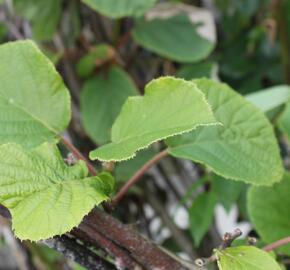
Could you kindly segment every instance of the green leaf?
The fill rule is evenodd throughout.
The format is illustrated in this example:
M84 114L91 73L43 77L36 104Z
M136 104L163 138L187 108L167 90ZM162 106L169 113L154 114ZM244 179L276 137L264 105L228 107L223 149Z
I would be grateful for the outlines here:
M226 211L230 211L231 208L234 203L238 200L239 196L244 188L245 184L241 182L240 182L229 180L217 175L214 175L212 179L212 185L213 191L217 196L218 201L222 204Z
M271 125L263 113L248 101L238 94L225 84L220 83L207 79L194 80L198 87L205 95L213 110L216 119L224 125L220 126L202 127L187 134L166 140L169 146L169 153L175 157L189 159L207 165L217 174L230 179L242 181L257 185L270 185L281 180L283 174L283 170L277 142Z
M137 25L132 34L135 41L142 46L166 58L180 62L194 62L199 61L205 58L210 54L214 47L213 43L202 37L198 34L197 29L198 25L193 25L188 16L182 15L179 15L164 19L158 18L147 21L141 20Z
M201 78L206 77L211 78L214 74L216 68L216 64L214 62L208 61L203 62L194 64L186 64L180 67L177 72L177 76L186 80L191 80L197 78Z
M81 115L84 127L87 133L96 143L101 144L107 143L110 139L111 128L114 121L120 112L121 109L128 96L133 96L137 94L137 90L131 78L121 69L117 67L112 67L105 75L101 74L90 80L85 83L83 90L81 93Z
M119 163L116 164L115 173L116 180L121 182L125 182L133 176L145 163L154 157L157 153L156 149L155 151L152 147L139 152L138 152L134 159L132 159Z
M90 52L80 59L80 60L77 65L77 72L80 77L84 78L88 77L93 74L94 70L98 67L105 63L107 61L111 60L115 55L115 53L114 48L109 45L105 44L99 44L90 50Z
M16 42L8 43L0 46L0 57L1 61L0 68L0 127L1 131L0 138L0 144L11 142L20 144L28 147L32 147L53 139L67 127L71 116L70 107L70 96L61 78L50 61L43 55L33 42L29 41L20 41Z
M65 164L56 146L48 144L44 144L33 150L26 150L19 145L13 144L0 145L0 203L8 208L12 215L12 219L13 229L17 237L23 240L28 239L34 241L45 239L68 232L82 221L83 217L90 212L92 208L108 198L107 195L112 186L112 180L108 176L94 177L87 177L88 171L84 162L80 161L74 166L70 167Z
M194 240L195 246L199 246L202 239L206 233L209 229L213 222L214 213L214 209L216 204L216 197L214 193L212 192L205 192L200 195L194 200L192 205L190 209L189 208L190 226L190 231L192 236Z
M130 16L140 16L142 15L154 5L157 0L82 0L83 2L89 6L94 10L97 11L106 16L115 19Z
M134 157L136 151L140 150L159 140L182 133L190 131L201 125L217 124L205 99L203 94L197 89L194 83L170 77L164 77L153 81L148 84L145 89L145 97L130 97L125 104L122 109L112 128L112 143L103 146L90 153L90 158L106 161L122 161Z
M279 127L282 131L283 132L288 135L289 140L290 138L290 103L288 103L284 111L279 119L278 124Z
M59 0L39 1L41 0L14 0L13 2L15 6L16 12L20 15L24 17L31 22L32 26L33 38L43 41L48 40L52 38L55 32L59 22L61 13L61 1Z
M267 112L280 106L286 103L290 100L290 87L286 85L279 85L250 94L246 96L245 97L264 112Z
M215 251L218 258L218 266L220 270L281 270L281 269L277 262L266 252L262 250L252 246L241 246L237 247L231 247L221 251Z
M281 182L276 184L271 187L254 187L250 188L248 195L248 210L251 222L252 222L255 228L264 241L268 243L271 243L283 238L288 237L290 232L290 218L289 214L290 202L290 174L286 172L283 179ZM280 252L290 255L290 244L289 244L279 248Z

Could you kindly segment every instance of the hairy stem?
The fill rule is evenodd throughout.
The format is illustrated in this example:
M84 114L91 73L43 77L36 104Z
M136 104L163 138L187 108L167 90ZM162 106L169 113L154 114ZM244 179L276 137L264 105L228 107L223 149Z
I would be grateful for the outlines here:
M115 197L112 202L113 205L116 205L127 193L130 188L137 183L146 172L146 171L154 165L164 157L168 155L168 154L167 150L165 150L159 153L141 167L126 183L120 190Z
M290 244L290 237L286 237L286 238L281 239L268 245L263 248L263 250L269 252L278 248L284 245L289 244Z

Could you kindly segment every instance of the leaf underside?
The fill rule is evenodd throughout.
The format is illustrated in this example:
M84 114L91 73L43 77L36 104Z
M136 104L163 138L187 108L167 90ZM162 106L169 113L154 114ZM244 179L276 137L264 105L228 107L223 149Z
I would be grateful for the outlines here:
M122 161L134 157L136 151L145 148L154 142L175 135L190 131L198 126L203 125L216 124L210 108L205 99L203 94L197 89L194 83L170 77L164 77L153 81L146 86L144 97L130 97L124 105L112 128L111 138L112 142L95 150L90 153L90 158L105 161Z
M69 168L64 162L56 146L49 144L44 144L33 150L26 150L19 145L13 144L0 145L0 203L9 209L12 215L12 219L13 229L17 237L23 240L27 239L35 241L66 233L79 224L84 216L89 213L92 208L108 198L106 194L111 187L112 183L99 177L87 177L88 172L85 163L81 161Z
M207 79L194 80L198 87L205 95L213 110L215 117L222 125L218 126L202 127L189 133L183 135L168 139L169 153L175 157L189 159L207 165L217 174L229 179L238 180L257 185L270 185L281 180L283 173L282 163L280 158L279 149L272 126L263 113L248 101L234 91L227 85Z

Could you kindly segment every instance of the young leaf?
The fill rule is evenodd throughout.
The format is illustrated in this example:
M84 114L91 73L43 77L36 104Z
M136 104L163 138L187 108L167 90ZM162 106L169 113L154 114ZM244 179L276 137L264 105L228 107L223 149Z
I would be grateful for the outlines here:
M115 52L113 47L104 43L105 44L100 44L91 49L90 52L80 59L80 60L77 65L77 72L80 77L85 78L90 76L94 73L95 69L108 61L112 60L115 55Z
M67 126L69 122L71 114L70 109L70 98L69 93L62 80L50 61L43 55L33 42L29 41L20 41L16 42L8 43L0 46L0 57L1 61L0 68L0 127L1 131L0 138L0 144L9 143L17 143L27 147L31 147L36 146L46 141L54 139L58 133L62 132Z
M13 144L0 145L0 203L8 208L12 215L12 219L13 229L17 237L23 240L27 239L35 241L48 238L65 233L69 231L80 223L83 217L90 212L92 208L108 198L107 194L111 191L113 184L113 179L105 175L93 177L87 177L88 172L85 163L80 161L75 165L70 167L65 164L56 146L48 144L44 144L33 150L26 150L19 145Z
M190 231L195 243L195 246L199 246L200 243L205 234L209 229L212 224L213 219L214 215L214 208L216 204L216 197L214 193L212 192L205 192L197 197L193 202L192 206L189 210L190 224Z
M153 81L145 87L145 97L130 97L124 105L120 114L116 120L112 128L112 143L103 146L90 153L90 158L106 161L122 161L134 157L136 151L145 148L154 142L175 135L190 131L198 126L203 125L216 124L210 108L205 99L203 94L197 89L194 83L170 77L165 77Z
M223 125L207 127L202 127L187 134L166 140L169 146L169 153L175 157L189 159L207 165L217 174L229 179L238 180L257 185L270 185L281 180L283 174L283 170L277 142L271 125L263 113L248 101L238 94L225 84L220 83L207 79L194 80L198 87L205 95L212 108L217 121L221 122Z
M281 269L277 262L273 259L271 255L264 251L255 247L251 246L241 246L237 247L231 247L221 251L215 251L218 258L218 266L220 270L281 270Z
M279 119L278 124L279 127L282 131L283 132L287 134L289 139L290 139L290 103L288 103L284 111Z
M182 15L179 15L164 19L158 18L147 21L140 20L133 32L133 37L136 42L142 46L164 57L180 62L194 62L199 61L207 57L214 48L214 44L199 35L196 28L199 26L193 25L188 16ZM174 41L178 40L178 42Z
M290 204L290 173L285 173L283 180L271 187L253 187L249 190L248 197L248 210L250 217L250 219L259 234L265 242L270 243L274 242L285 237L289 237L290 227L290 218L289 214ZM290 255L290 244L289 244L279 248L279 251L288 255Z
M157 0L82 0L82 1L93 9L108 17L116 19L119 18L130 16L140 16L142 15L149 9L154 5Z
M89 136L98 144L103 144L108 142L110 138L110 130L114 121L120 112L121 109L128 96L133 96L137 94L137 90L131 78L121 69L117 67L112 67L105 76L101 74L90 80L85 83L83 91L81 93L81 115L84 127Z

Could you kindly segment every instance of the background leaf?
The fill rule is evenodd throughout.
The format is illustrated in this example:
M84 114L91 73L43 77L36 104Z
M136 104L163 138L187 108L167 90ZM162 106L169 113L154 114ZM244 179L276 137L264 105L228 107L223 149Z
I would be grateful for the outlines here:
M216 197L214 193L212 192L204 192L196 197L194 200L192 205L189 210L190 224L190 231L192 236L194 240L195 246L199 246L200 243L202 239L212 224L213 219L214 215L214 209L216 202Z
M147 21L141 20L134 29L132 34L135 41L142 46L166 58L180 62L193 62L201 60L208 56L214 47L214 44L201 36L199 34L197 30L198 25L193 25L188 16L182 15L178 15L168 18L157 18ZM178 42L174 41L178 40Z
M110 136L111 128L122 107L128 96L133 96L137 94L137 90L132 80L122 69L115 66L110 68L106 74L100 74L89 80L85 84L81 93L81 116L84 127L89 136L98 144L104 144L110 140Z
M225 84L220 83L207 79L194 80L198 87L205 95L213 110L216 119L224 125L220 126L202 127L187 134L166 140L169 146L169 153L176 157L188 159L207 165L217 174L229 179L238 180L257 185L269 185L282 179L283 170L279 150L273 130L271 125L262 112L261 112L253 105L238 94Z
M13 229L17 237L23 240L27 239L35 241L48 238L65 233L79 224L84 216L89 213L92 208L108 198L106 194L111 190L113 180L106 175L99 177L87 177L88 172L85 164L81 161L72 167L68 167L64 162L56 146L48 144L41 145L37 149L29 151L22 148L21 146L13 144L0 145L0 203L9 209L12 215Z
M286 103L290 100L290 87L286 85L278 85L280 86L276 86L269 88L247 95L246 98L259 108L264 112L266 112L276 108Z
M240 246L238 247L231 247L226 249L222 251L217 251L218 261L218 266L220 270L282 270L278 264L269 254L264 251L252 246Z
M52 38L55 31L58 25L60 19L61 7L61 0L51 0L47 1L31 0L14 0L13 2L15 6L16 12L20 15L24 17L31 22L32 26L33 37L37 40L48 40Z
M145 97L130 97L124 105L120 114L113 125L112 132L112 143L105 145L90 153L90 159L109 160L119 161L128 159L134 156L136 151L145 148L154 142L165 138L171 136L190 131L200 125L214 124L215 121L209 106L205 100L203 94L196 88L195 84L183 80L170 77L166 77L151 81L145 88Z
M140 16L142 15L149 9L154 5L157 0L82 0L82 1L93 9L108 17L116 19L116 18L120 18L128 16Z
M283 180L279 183L276 184L271 187L254 187L250 188L248 196L248 210L250 217L250 219L254 226L257 231L264 241L271 243L278 240L289 236L290 228L290 218L289 214L290 202L290 177L289 173L285 173ZM290 243L277 250L290 256Z
M0 145L9 142L13 142L30 147L38 145L54 138L67 127L71 116L70 107L70 100L69 93L64 84L61 78L50 61L43 55L33 42L29 41L17 41L0 46L0 57L1 61L0 68L0 126L1 130L0 139Z

